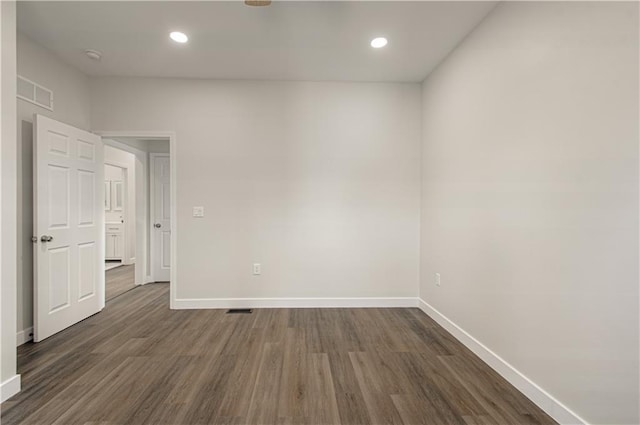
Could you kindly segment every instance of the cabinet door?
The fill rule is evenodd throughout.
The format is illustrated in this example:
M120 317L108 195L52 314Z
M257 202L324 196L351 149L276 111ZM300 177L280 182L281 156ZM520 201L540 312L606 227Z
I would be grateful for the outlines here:
M106 241L105 258L108 259L113 259L115 256L115 235L113 234L106 234L105 243Z
M109 181L105 181L104 184L104 193L105 193L104 197L104 201L105 211L110 211L111 209L111 196L112 198L111 191L111 182Z
M124 255L124 239L122 234L115 234L113 240L114 238L114 257L118 259L123 259Z

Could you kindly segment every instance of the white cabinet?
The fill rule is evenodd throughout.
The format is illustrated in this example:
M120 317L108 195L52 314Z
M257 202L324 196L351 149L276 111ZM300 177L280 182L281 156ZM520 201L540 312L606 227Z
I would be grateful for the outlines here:
M105 253L105 260L124 260L124 240L122 228L124 226L120 223L114 223L110 224L106 224Z

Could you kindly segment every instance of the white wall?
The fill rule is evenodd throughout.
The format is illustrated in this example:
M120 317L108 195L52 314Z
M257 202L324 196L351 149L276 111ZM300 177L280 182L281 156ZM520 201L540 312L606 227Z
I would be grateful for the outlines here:
M46 49L35 43L22 34L18 34L17 43L18 55L17 62L18 74L52 90L54 94L54 110L50 111L22 100L18 100L18 254L18 316L17 331L28 334L33 324L33 259L31 238L33 230L33 171L32 167L33 151L32 131L33 113L41 114L85 130L90 130L89 78L74 68L67 65Z
M123 181L124 177L124 175L123 168L117 166L105 165L105 180L112 180ZM116 151L116 149L109 149L109 151ZM104 150L107 151L107 149Z
M593 2L503 2L426 80L423 87L422 228L421 297L576 413L591 423L623 424L639 423L638 208L638 3ZM434 286L434 272L442 273L442 287Z
M132 137L120 137L112 139L118 142L125 144L129 146L147 153L170 153L170 144L168 139L165 140L161 139L144 139Z
M178 298L204 300L219 298L306 297L415 297L418 291L420 114L420 84L235 82L198 80L101 78L92 80L91 123L95 130L173 131L177 134L178 210ZM205 219L192 218L192 206L205 206ZM253 277L251 264L262 263L262 276Z
M4 401L20 389L20 380L17 374L16 353L16 224L17 218L16 207L16 99L16 6L14 1L1 1L0 6L0 37L1 41L0 70L0 158L1 203L0 226L1 243L0 248L0 301L0 401Z

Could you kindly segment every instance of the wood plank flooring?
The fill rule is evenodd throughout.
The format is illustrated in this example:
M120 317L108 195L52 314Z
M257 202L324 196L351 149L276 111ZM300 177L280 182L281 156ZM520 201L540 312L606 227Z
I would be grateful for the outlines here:
M2 425L21 424L238 424L436 424L549 424L556 423L418 309L257 309L250 315L228 315L222 310L168 310L168 284L151 284L131 290L109 302L104 311L40 343L29 343L19 348L19 371L22 375L23 391L1 406Z
M106 291L105 299L108 301L134 288L135 286L134 265L125 265L106 271L106 277L105 281Z

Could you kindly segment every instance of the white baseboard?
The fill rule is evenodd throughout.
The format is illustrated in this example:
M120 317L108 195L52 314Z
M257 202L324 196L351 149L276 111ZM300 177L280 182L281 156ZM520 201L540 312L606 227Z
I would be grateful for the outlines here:
M32 340L33 340L33 327L30 327L18 332L17 331L17 336L16 338L17 342L17 346L20 346Z
M21 382L20 375L14 375L13 377L1 383L0 384L0 403L7 400L19 392L21 388Z
M559 423L566 425L588 425L587 422L528 378L499 356L444 315L420 298L417 306L445 329L521 392L534 403Z
M174 299L172 305L172 309L217 309L240 308L366 308L417 307L417 298L411 297L396 297L386 298L371 297L367 298L226 298L204 299Z

